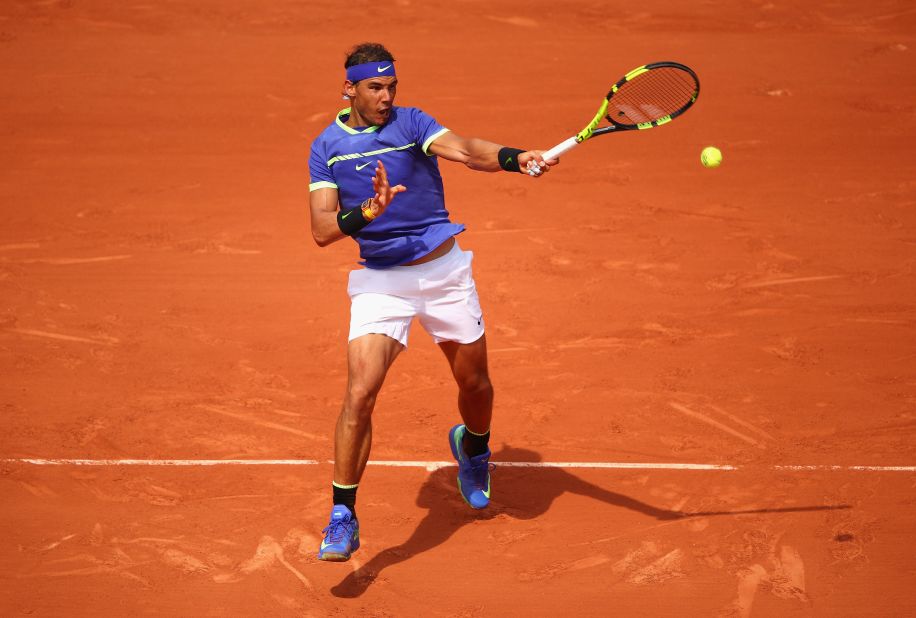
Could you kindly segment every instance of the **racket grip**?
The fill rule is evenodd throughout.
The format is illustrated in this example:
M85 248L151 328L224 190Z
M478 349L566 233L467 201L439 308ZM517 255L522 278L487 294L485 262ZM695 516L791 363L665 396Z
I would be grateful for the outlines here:
M578 143L575 137L570 137L542 154L544 161L548 161L556 158L567 152L579 144Z
M571 137L542 153L543 160L547 161L554 159L567 152L579 144L575 137ZM528 164L528 175L535 176L541 173L540 167L534 162Z

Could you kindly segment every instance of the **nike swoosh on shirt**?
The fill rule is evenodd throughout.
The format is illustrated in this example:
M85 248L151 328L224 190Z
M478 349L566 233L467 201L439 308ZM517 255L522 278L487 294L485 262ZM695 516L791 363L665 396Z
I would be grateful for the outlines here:
M381 73L390 68L393 65L388 65L384 67L379 67L377 68L377 72Z
M372 162L368 162L361 165L357 164L355 167L357 171L359 171L369 165Z

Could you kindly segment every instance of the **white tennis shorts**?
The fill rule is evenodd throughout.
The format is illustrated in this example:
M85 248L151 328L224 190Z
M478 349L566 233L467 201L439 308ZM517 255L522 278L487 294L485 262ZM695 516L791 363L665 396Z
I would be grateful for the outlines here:
M406 347L410 325L415 316L436 342L453 341L464 344L474 342L485 333L482 313L471 267L473 252L461 250L456 242L448 253L429 262L411 266L400 266L384 269L363 269L351 271L349 276L348 291L351 301L351 315L349 341L366 334L384 334L396 340Z

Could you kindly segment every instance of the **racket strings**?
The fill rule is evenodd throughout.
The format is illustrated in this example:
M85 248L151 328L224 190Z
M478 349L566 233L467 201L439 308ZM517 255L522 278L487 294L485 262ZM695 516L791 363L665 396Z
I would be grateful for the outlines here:
M607 116L608 120L619 125L634 125L656 121L663 117L671 115L687 107L697 92L698 85L694 77L685 71L670 66L650 70L624 83L610 99Z

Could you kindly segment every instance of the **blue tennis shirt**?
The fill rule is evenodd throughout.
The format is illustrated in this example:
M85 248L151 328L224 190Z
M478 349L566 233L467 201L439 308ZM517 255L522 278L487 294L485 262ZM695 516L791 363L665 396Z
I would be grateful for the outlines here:
M352 237L359 243L362 264L370 268L386 268L410 262L429 253L449 238L463 231L464 225L452 223L445 207L443 185L436 156L428 154L428 149L434 140L448 131L427 114L416 108L394 106L385 125L355 129L344 124L350 113L350 108L342 110L335 119L312 143L309 164L311 179L309 189L336 188L339 193L339 202L342 209L356 208L365 200L374 196L372 181L377 160L381 160L386 168L390 185L403 184L408 190L398 194L383 214Z

